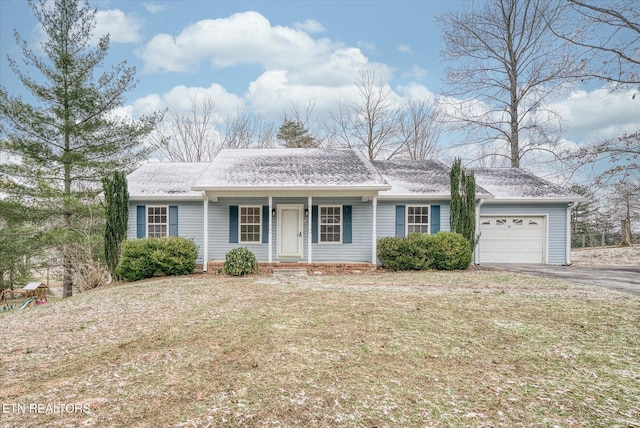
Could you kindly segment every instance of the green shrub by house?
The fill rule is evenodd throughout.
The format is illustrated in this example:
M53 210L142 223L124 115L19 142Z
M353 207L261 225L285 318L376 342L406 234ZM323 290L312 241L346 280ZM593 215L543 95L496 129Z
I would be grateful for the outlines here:
M471 248L468 241L458 233L448 232L440 232L434 235L419 233L413 233L404 238L396 237L386 237L378 240L378 258L384 267L395 271L408 270L422 270L432 268L442 270L467 269L471 262Z
M393 237L386 237L378 240L377 249L378 257L381 262L383 267L396 271L407 270L420 270L428 268L426 261L426 251L424 247L420 245L420 241L407 238Z
M126 240L122 244L122 249L119 263L116 270L121 277L129 281L134 281L151 277L157 272L161 272L167 275L183 275L192 273L195 268L196 261L198 254L196 245L192 240L181 237L168 237L164 238L157 238Z
M466 269L470 266L472 258L471 243L460 234L453 232L441 232L434 235L433 242L428 255L431 267L440 270L461 270Z
M223 267L226 274L234 276L243 276L249 274L258 272L258 264L255 256L247 247L238 247L227 252L225 256L225 261Z

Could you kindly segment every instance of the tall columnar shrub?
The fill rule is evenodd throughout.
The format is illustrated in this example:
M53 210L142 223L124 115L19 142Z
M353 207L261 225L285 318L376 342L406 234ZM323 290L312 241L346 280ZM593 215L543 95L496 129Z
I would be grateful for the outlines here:
M129 197L125 172L115 171L111 176L103 179L103 185L105 204L105 217L104 246L106 263L110 273L115 280L119 278L116 270L119 260L121 249L121 243L126 239L128 218L129 208L128 210Z
M450 182L451 196L450 223L451 231L461 234L469 243L471 249L475 248L478 239L476 235L476 217L475 213L476 207L475 177L471 174L467 174L461 165L461 161L459 158L455 160L450 173Z

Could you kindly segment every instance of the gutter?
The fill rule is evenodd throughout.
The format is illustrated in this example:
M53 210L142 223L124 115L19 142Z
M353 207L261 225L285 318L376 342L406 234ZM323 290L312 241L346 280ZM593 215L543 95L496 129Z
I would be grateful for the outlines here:
M571 211L578 203L574 201L569 203L568 203L566 211L566 248L565 261L565 265L571 265Z
M476 206L476 235L478 240L474 249L473 250L473 255L474 263L475 265L479 265L479 254L478 249L480 233L479 231L480 229L480 208L485 201L485 199L480 198L482 199L478 199L478 202Z

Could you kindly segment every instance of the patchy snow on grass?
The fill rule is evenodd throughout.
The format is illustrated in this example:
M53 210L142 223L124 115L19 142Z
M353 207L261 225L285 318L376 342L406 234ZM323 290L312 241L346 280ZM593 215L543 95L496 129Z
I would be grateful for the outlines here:
M636 266L640 265L640 244L628 247L603 247L579 249L572 250L572 264L578 266Z

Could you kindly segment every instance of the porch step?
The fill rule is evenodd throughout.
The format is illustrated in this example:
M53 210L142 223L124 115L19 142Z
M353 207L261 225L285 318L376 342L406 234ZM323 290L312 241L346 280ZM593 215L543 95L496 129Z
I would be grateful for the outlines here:
M297 269L293 268L285 269L287 268L283 268L279 269L273 269L273 276L307 276L307 270L305 269Z

